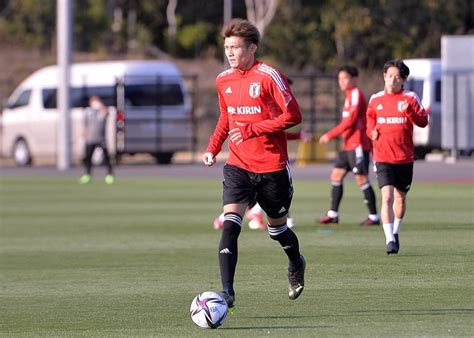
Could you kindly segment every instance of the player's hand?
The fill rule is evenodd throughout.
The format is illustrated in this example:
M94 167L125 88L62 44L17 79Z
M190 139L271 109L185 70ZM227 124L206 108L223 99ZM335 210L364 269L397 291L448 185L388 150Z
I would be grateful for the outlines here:
M243 140L241 132L239 128L234 128L229 131L229 135L231 142L232 142L236 145L238 145L243 142Z
M327 144L329 141L329 136L328 138L327 134L323 134L319 139L319 143L322 144Z
M203 154L202 159L204 164L208 166L211 166L215 164L216 160L215 156L211 153L209 152L207 152Z
M373 141L377 140L379 136L379 132L377 127L375 127L371 132L371 138Z

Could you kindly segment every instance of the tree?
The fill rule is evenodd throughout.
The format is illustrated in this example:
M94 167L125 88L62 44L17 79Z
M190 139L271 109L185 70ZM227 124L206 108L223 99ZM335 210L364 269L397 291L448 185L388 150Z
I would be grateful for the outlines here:
M278 5L278 0L245 0L247 11L247 18L250 22L256 26L262 37L266 26L270 23L274 16Z

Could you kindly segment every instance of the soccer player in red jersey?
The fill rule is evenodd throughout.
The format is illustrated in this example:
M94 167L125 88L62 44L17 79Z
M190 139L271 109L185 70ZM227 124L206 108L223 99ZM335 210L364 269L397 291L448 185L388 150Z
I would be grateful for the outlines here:
M400 247L399 237L400 227L406 211L406 197L412 183L414 156L413 133L413 124L424 128L428 123L428 116L415 92L404 90L403 85L409 74L409 69L402 60L397 59L386 62L383 69L383 74L385 89L373 95L370 99L367 111L367 135L372 139L374 168L382 195L381 215L386 241L386 254L397 254Z
M348 172L353 172L357 184L364 194L364 200L369 212L368 218L359 225L379 225L380 221L377 213L376 202L376 198L368 177L369 169L369 153L372 147L371 143L366 134L366 114L367 102L364 95L357 86L358 71L356 67L346 65L340 68L338 72L338 81L340 89L345 92L345 98L341 122L335 127L320 137L319 143L324 144L337 137L342 135L344 142L343 150L340 152L330 176L331 184L331 206L326 215L317 221L322 224L337 224L339 221L339 215L338 210L343 194L343 181Z
M228 138L229 156L223 170L224 177L223 188L223 210L225 214L224 226L219 246L219 263L223 288L222 294L231 310L235 305L234 278L238 255L238 238L241 231L242 220L248 206L257 201L267 215L268 231L271 238L279 242L289 259L288 278L290 286L288 294L290 299L296 299L304 289L305 259L300 253L297 235L286 224L293 193L292 181L288 165L287 140L284 130L299 124L302 119L300 109L285 77L277 70L255 59L255 54L260 38L257 28L246 20L233 18L222 30L225 53L231 68L221 73L216 80L220 111L220 116L205 152L202 157L204 164L210 166L214 164L224 142Z

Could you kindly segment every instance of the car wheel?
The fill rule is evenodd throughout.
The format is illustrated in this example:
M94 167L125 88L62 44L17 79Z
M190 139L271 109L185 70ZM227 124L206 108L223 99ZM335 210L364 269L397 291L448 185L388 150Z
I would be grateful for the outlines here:
M16 165L20 166L24 166L31 165L32 161L31 153L25 140L21 139L17 140L14 146L13 153L13 157L16 164Z
M158 164L169 164L172 162L173 152L158 152L160 153L155 153L154 156Z

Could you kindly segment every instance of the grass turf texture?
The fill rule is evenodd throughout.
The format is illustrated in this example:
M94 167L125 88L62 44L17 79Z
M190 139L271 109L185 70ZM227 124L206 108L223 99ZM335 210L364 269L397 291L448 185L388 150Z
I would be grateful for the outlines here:
M2 177L0 188L1 223L0 290L0 335L15 336L260 336L265 335L286 336L449 336L474 335L473 232L474 186L467 184L439 184L415 183L409 195L408 212L402 227L400 254L393 256L386 256L383 231L380 227L363 228L356 224L367 216L361 193L349 179L341 208L341 222L338 226L324 228L314 225L314 219L324 214L328 205L329 182L295 182L296 192L292 208L302 249L308 262L305 291L297 301L290 301L287 296L286 257L278 245L263 232L249 230L245 224L240 240L240 255L236 278L237 310L217 331L201 330L190 320L189 305L198 292L220 289L217 254L220 232L212 229L212 221L220 211L221 180L120 178L111 187L98 180L91 185L79 186L74 179L60 178Z

